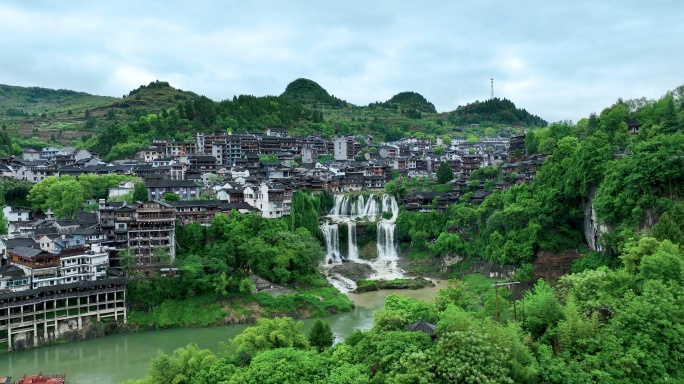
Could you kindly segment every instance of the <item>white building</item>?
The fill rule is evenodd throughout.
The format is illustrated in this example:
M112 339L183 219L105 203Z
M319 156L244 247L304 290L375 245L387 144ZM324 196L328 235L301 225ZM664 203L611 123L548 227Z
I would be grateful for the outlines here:
M291 198L291 191L288 199L288 190L279 184L263 183L258 186L249 186L244 189L244 199L246 203L255 208L259 209L262 213L262 217L267 218L277 218L290 214Z
M93 281L105 278L109 259L108 253L99 245L82 244L78 246L63 248L59 254L46 252L42 250L20 246L8 251L9 259L9 264L20 268L29 281L30 289L84 281Z
M133 191L135 186L133 182L131 181L121 181L118 185L117 187L108 189L108 197L111 198L121 196Z

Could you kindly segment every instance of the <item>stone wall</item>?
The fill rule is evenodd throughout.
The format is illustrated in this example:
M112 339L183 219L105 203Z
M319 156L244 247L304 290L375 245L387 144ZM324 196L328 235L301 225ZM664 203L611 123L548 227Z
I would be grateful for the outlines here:
M537 278L542 278L547 281L557 281L562 276L571 272L572 261L581 257L578 251L573 249L556 253L549 251L538 251L533 266L534 272Z

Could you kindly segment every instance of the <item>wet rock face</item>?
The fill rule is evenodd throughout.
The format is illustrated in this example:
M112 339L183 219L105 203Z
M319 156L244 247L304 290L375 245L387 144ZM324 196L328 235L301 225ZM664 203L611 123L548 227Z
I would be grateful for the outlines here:
M605 232L609 230L607 226L598 222L595 211L593 207L593 202L596 195L596 188L592 188L589 193L587 201L583 203L583 232L585 240L590 250L595 251L603 251L602 247L599 241L600 236Z
M354 281L357 282L361 280L368 279L372 274L374 272L370 265L367 264L355 263L350 262L336 265L330 269L330 273L335 273Z

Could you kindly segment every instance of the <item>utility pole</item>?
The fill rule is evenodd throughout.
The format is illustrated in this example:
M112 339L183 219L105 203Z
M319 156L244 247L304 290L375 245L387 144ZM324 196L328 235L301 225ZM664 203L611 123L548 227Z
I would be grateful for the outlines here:
M494 79L492 78L490 78L491 84L491 97L489 98L494 99Z
M513 282L508 282L498 283L498 282L493 284L493 287L495 287L495 300L496 312L495 317L497 322L499 322L499 316L498 295L498 287L501 286L510 286L515 284L519 284L521 282L515 281ZM515 313L515 301L514 304L514 318L517 323L517 317ZM523 314L524 312L524 306L523 308Z

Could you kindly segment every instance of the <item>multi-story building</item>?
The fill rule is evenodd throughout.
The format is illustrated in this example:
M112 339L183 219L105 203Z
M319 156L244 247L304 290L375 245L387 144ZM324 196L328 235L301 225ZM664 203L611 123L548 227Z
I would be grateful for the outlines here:
M28 278L32 289L84 281L92 281L105 278L109 260L108 254L100 245L86 244L84 240L75 245L59 249L59 253L51 253L38 249L30 248L21 246L8 250L9 263L21 269Z
M182 200L186 200L190 198L196 198L200 196L201 192L201 186L190 180L148 180L146 183L146 187L148 191L148 198L151 200L161 200L166 193L174 193L179 196Z
M347 135L349 136L336 136L333 140L333 149L334 159L338 161L353 160L360 151L361 147L360 143L357 141L355 137Z
M247 214L250 212L258 210L244 202L234 202L230 203L225 201L211 200L203 200L199 201L180 201L172 202L171 204L175 210L175 217L177 222L182 225L193 223L198 223L202 225L209 225L217 213L229 214L234 210L241 214Z
M318 150L314 148L310 147L304 147L301 151L302 163L307 164L312 164L317 162L318 154Z
M292 189L289 190L288 199L286 195L287 188L281 184L273 183L262 183L256 187L249 186L244 189L244 198L246 203L255 208L259 209L262 213L262 217L269 218L279 218L290 213Z
M59 338L64 329L74 328L81 329L89 318L100 320L110 317L116 322L127 320L125 293L127 280L123 278L110 278L90 281L84 281L56 286L50 286L13 292L0 292L0 343L6 343L8 351L32 345L34 346ZM32 341L28 336L33 335Z
M119 203L106 203L101 199L98 211L101 230L105 231L115 250L121 250L129 248L133 250L133 255L136 259L137 265L142 267L155 266L167 260L157 260L158 256L168 257L170 262L175 259L175 210L171 205L153 200L145 203L138 202L126 205ZM118 254L114 260L120 264L120 258Z
M520 136L515 136L510 138L508 149L508 160L511 162L516 162L522 160L525 156L525 134Z
M482 155L461 155L461 168L462 176L467 179L469 178L472 172L482 167L484 159Z

